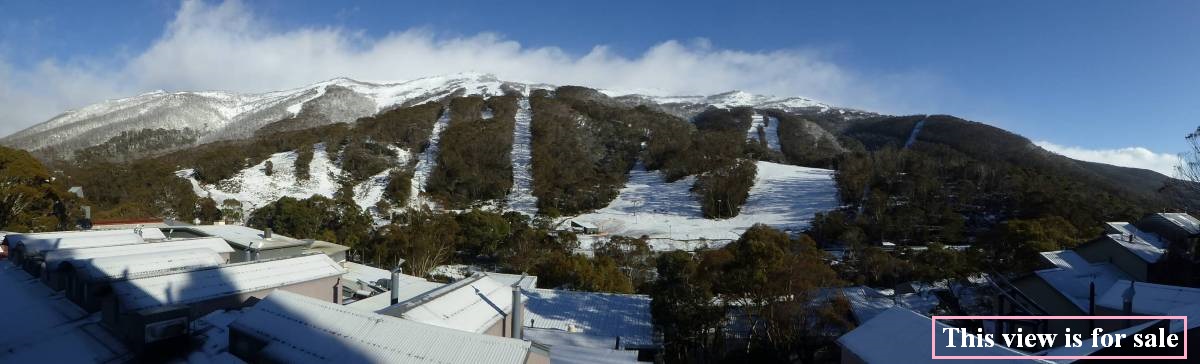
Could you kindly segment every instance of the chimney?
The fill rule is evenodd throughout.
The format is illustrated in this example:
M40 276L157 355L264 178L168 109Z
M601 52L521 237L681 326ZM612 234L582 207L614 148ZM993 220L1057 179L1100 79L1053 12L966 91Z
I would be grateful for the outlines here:
M270 228L265 228L264 233L263 235L264 239L268 239L272 238L272 229Z
M395 267L391 272L391 280L389 284L390 288L390 299L391 305L395 305L399 303L399 287L400 275L402 272L402 264L404 261L404 259L399 259Z
M1133 316L1133 301L1136 293L1135 290L1135 282L1130 280L1130 287L1124 292L1123 297L1123 314L1126 316ZM1125 321L1126 327L1132 326L1132 321L1127 319Z
M525 279L525 275L523 274L520 280L512 285L512 291L511 324L511 333L513 338L519 339L523 339L523 308L520 283Z

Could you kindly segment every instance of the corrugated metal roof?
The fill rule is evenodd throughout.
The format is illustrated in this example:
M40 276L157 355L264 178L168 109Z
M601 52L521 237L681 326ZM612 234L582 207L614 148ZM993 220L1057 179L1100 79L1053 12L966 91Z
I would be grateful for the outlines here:
M1129 279L1128 275L1110 263L1096 263L1079 266L1074 266L1070 269L1054 268L1036 271L1035 275L1043 280L1066 298L1072 301L1083 312L1088 312L1090 285L1094 280L1098 292L1108 286L1121 279Z
M543 289L524 290L526 312L523 324L527 327L558 330L569 335L585 335L613 339L619 336L624 346L648 347L655 346L649 296L643 295L613 294ZM580 332L568 334L568 328L573 327Z
M591 348L563 345L556 345L551 348L550 353L551 364L607 364L638 363L637 357L638 353L637 351Z
M477 275L443 287L394 306L381 310L380 313L424 323L470 332L482 333L506 316L511 311L512 301L512 288L481 274Z
M1058 251L1052 251L1039 253L1048 262L1056 267L1066 269L1074 269L1077 267L1086 267L1091 264L1075 252L1071 250L1062 250Z
M7 363L38 362L59 363L115 362L129 354L121 342L96 324L84 311L17 267L10 264L0 264L0 303L6 312L0 331L0 362Z
M1114 242L1132 253L1141 259L1149 263L1157 262L1165 253L1165 249L1157 247L1136 235L1128 234L1107 234L1104 238Z
M158 252L105 257L90 259L79 265L80 273L91 281L109 281L121 279L133 279L141 277L169 274L180 271L208 267L215 267L224 263L224 259L217 253L210 249L204 248Z
M276 291L249 309L231 324L230 328L268 342L263 354L273 359L301 363L363 362L372 363L524 363L529 354L531 343L520 340L469 333L361 311L283 291Z
M1191 234L1200 234L1200 220L1199 220L1187 213L1159 213L1158 215L1162 217Z
M963 355L1014 356L1009 360L988 360L988 362L1025 364L1032 363L1051 363L1047 361L1031 358L1026 354L1000 346L980 348L947 347L948 335L932 335L930 318L903 308L891 308L881 313L871 320L838 338L837 343L866 363L940 363L944 361L931 359L930 351L933 340L938 341L938 355ZM938 322L936 326L946 328L951 327Z
M273 233L271 238L264 238L264 231L240 225L197 225L174 228L178 230L191 230L199 232L205 235L220 237L235 245L245 248L271 249L295 246L308 245L308 242Z
M45 255L46 268L51 270L56 269L58 264L68 261L84 259L91 259L115 256L141 254L202 248L211 250L220 254L228 254L234 251L226 241L220 238L197 238L195 239L178 239L140 244L76 249L65 249L48 252Z
M1156 284L1137 281L1134 287L1133 308L1134 314L1141 315L1166 315L1173 310L1200 302L1200 289L1186 287ZM1111 284L1107 290L1097 297L1097 305L1114 310L1121 311L1124 305L1124 294L1131 286L1131 280L1120 280ZM1098 285L1098 291L1102 288Z
M12 234L5 237L13 247L23 246L27 255L32 256L55 250L85 248L139 244L145 243L147 239L161 239L165 238L158 229L141 229L139 230L103 230L24 234Z
M442 283L432 282L422 280L402 280L400 286L397 290L399 302L405 302L446 285ZM391 306L390 299L391 291L378 294L348 304L345 306L359 310L378 313Z
M203 269L172 274L114 282L112 288L123 308L130 310L136 310L173 304L186 304L229 295L270 289L343 274L343 269L326 255L320 254L312 254L297 257L232 264L215 268Z

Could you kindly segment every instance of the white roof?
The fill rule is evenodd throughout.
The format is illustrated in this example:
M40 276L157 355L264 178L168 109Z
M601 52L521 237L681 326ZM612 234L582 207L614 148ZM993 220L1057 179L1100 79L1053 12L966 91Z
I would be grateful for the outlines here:
M1134 286L1133 310L1135 314L1146 315L1166 315L1174 309L1200 303L1200 289L1140 282L1136 282ZM1111 285L1103 294L1097 296L1097 305L1114 310L1123 310L1125 293L1130 287L1130 280L1120 280Z
M573 225L589 229L598 229L598 226L595 224L587 221L577 220L572 220L571 222Z
M182 271L208 267L215 267L224 263L224 259L217 253L210 249L204 248L191 249L94 258L81 265L81 274L91 281L107 281L176 273Z
M212 236L220 237L226 240L230 243L245 248L254 247L262 249L269 249L303 245L307 245L307 242L289 237L273 233L271 238L264 238L264 231L240 225L198 225L194 226L184 226L176 229L188 229L197 231Z
M1115 282L1122 279L1129 279L1128 275L1111 264L1107 263L1095 263L1082 266L1074 266L1070 269L1054 268L1036 271L1035 275L1043 280L1065 297L1070 300L1080 309L1086 312L1089 305L1090 283L1094 281L1098 293Z
M343 277L345 282L356 282L360 281L380 286L385 289L388 289L387 285L379 281L389 281L391 278L391 271L353 262L346 262L344 265L347 270ZM401 280L424 280L418 277L401 274Z
M607 343L600 347L612 348L616 338L621 337L622 346L633 347L652 347L656 346L650 309L650 298L645 295L613 294L542 289L524 290L526 312L523 324L528 327L552 330L570 337L587 336L605 339ZM555 345L557 341L564 340L573 341L566 338L548 338L551 333L547 332L542 335L548 345ZM569 326L574 326L579 332L568 332ZM589 346L582 342L575 342L572 346Z
M1158 215L1164 218L1183 229L1192 234L1196 234L1200 233L1200 220L1199 220L1187 213L1159 213Z
M1149 263L1157 262L1165 253L1165 249L1157 247L1142 239L1138 235L1118 234L1107 234L1104 238L1116 243L1128 250L1143 260Z
M399 289L396 290L398 294L398 302L402 303L447 285L446 284L421 280L402 280ZM381 293L346 304L346 306L359 310L371 312L382 313L381 311L391 306L390 300L391 292L387 292Z
M4 308L3 329L0 329L0 362L47 362L51 363L64 362L79 363L120 361L128 352L121 342L96 324L87 313L16 266L0 262L0 303Z
M128 255L154 253L191 249L208 249L220 254L232 253L233 249L221 238L196 238L194 239L177 239L141 244L74 249L64 249L48 252L44 255L47 269L55 269L58 264L69 261Z
M372 313L363 312L284 291L275 291L249 309L231 324L230 328L268 342L263 354L275 360L302 363L334 363L351 362L374 363L525 363L532 344L525 341L464 332Z
M1150 244L1158 248L1163 249L1168 248L1169 243L1156 234L1138 229L1135 225L1127 222L1107 222L1106 224L1112 232L1119 234L1133 235Z
M1004 356L1027 356L1022 353L1002 347L980 348L947 347L947 335L941 334L931 337L931 319L904 308L891 308L881 313L874 318L837 339L838 344L855 355L866 363L906 363L913 364L920 363L941 364L944 360L932 360L931 355L931 340L937 338L939 355ZM1023 364L1035 363L1044 361L1032 361L1027 358L1016 358L1009 360L987 360L987 362ZM951 327L938 322L937 329Z
M447 285L397 305L381 310L380 313L420 322L469 332L482 333L502 319L512 310L512 288L483 275L479 274L455 283Z
M923 293L894 294L890 295L885 294L876 289L863 286L842 288L841 292L851 305L852 312L858 323L867 322L882 312L893 307L900 306L924 314L931 312L940 302L936 295L927 291Z
M24 246L27 255L33 256L50 251L64 249L87 248L124 245L145 243L145 239L158 239L165 238L158 229L142 229L139 233L132 230L107 230L49 233L27 234L14 234L4 237L10 242L10 246Z
M1045 260L1056 267L1066 269L1072 269L1086 267L1092 264L1072 250L1061 250L1057 251L1041 252L1040 254L1043 258Z
M136 310L173 304L184 304L237 294L264 290L291 285L343 274L343 269L326 255L320 254L312 254L297 257L241 263L180 273L113 282L112 288L123 308L130 310Z
M490 272L484 272L487 276L507 286L511 286L519 283L520 288L527 290L536 288L537 276L524 275L518 274L513 274Z
M555 345L550 350L550 364L607 364L638 363L637 357L638 351L622 350L616 350L609 348L588 348L564 345Z

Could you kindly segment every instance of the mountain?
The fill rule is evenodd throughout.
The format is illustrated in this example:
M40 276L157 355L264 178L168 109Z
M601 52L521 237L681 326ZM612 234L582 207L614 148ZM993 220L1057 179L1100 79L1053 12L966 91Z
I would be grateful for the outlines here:
M555 89L554 85L503 81L490 74L462 73L391 83L375 83L339 78L294 89L256 94L242 94L220 91L196 92L174 92L156 91L132 97L106 101L63 113L48 120L0 139L0 145L28 150L40 156L52 158L71 158L76 151L110 142L127 143L133 133L148 131L171 134L170 143L142 148L147 150L128 157L180 149L209 142L247 138L268 125L271 130L292 130L355 120L391 109L464 95L496 96L511 93L526 95L533 89ZM757 108L775 108L793 112L818 113L867 114L859 111L838 108L805 98L765 96L736 91L707 96L651 96L610 91L599 91L618 102L629 105L651 105L680 116L689 117L711 106L720 107L751 106Z

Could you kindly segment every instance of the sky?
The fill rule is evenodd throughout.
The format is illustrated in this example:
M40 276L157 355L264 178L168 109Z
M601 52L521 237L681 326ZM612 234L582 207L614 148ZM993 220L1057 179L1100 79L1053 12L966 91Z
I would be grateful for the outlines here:
M837 105L891 114L949 114L1015 131L1049 150L1075 158L1150 169L1168 174L1186 145L1184 136L1200 126L1200 71L1200 3L1179 1L1013 1L997 2L931 1L909 2L883 1L610 1L410 2L388 1L194 1L134 0L115 2L81 2L0 0L0 135L7 135L68 110L104 100L156 90L223 90L257 92L291 88L342 76L368 81L393 81L468 71L493 73L503 79L675 94L716 93L736 89L757 93L807 97Z

